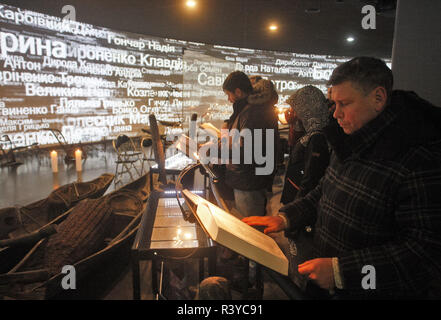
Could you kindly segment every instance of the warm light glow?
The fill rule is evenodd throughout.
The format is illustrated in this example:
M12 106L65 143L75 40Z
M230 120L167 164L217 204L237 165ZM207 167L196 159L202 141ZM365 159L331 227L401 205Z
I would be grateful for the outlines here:
M196 3L197 5L196 1L192 0L188 0L187 2L186 0L186 6L190 8L192 8L196 7Z
M82 151L79 149L78 148L75 152L76 171L82 171L82 161L81 163L82 157Z
M282 124L287 125L285 124L289 124L288 123L286 119L285 113L279 113L278 115L278 119L281 123Z
M50 156L51 154L51 160L52 170L54 173L58 172L58 156L56 151L54 150L55 151L51 151Z
M191 233L185 233L184 236L185 239L191 239L192 235Z
M270 24L269 27L270 32L271 31L275 31L278 30L278 26L275 24Z
M286 124L288 123L286 119L285 113L287 109L288 108L283 107L279 107L275 106L275 112L276 112L278 116L278 120L282 123L280 124Z

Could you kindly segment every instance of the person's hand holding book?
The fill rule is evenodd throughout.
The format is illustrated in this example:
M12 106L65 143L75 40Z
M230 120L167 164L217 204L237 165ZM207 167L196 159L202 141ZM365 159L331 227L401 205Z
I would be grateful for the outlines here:
M265 226L264 233L267 234L275 232L283 231L286 227L286 225L285 221L282 217L278 216L251 216L243 219L241 220L251 226Z

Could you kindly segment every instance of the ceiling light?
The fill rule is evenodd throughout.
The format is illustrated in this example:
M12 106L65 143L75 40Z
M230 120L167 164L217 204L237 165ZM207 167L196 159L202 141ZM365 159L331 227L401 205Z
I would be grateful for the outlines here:
M192 0L187 0L186 2L186 6L190 8L194 8L196 5L197 4L196 1Z
M276 31L278 28L279 27L275 24L270 24L272 25L268 25L270 26L268 27L270 31Z
M354 37L350 36L346 38L346 41L348 42L352 42L356 39Z

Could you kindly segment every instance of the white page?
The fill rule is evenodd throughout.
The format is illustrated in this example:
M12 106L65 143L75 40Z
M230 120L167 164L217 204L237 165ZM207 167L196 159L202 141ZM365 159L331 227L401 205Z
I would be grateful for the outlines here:
M212 239L222 245L244 256L278 272L287 275L288 273L288 260L280 249L276 242L270 237L250 226L208 201L184 189L183 194L187 199L197 205L197 217L201 224Z

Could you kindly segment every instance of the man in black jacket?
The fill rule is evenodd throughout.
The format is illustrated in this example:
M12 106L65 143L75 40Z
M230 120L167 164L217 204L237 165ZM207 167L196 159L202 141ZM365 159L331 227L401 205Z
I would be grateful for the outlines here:
M228 145L232 155L241 155L235 159L230 158L225 171L225 183L234 190L235 207L243 217L251 215L265 215L266 191L271 184L276 164L276 155L277 149L276 145L277 131L278 130L276 113L274 109L274 88L271 81L262 79L256 83L253 88L247 75L239 71L234 71L226 78L223 85L223 89L228 98L229 102L233 103L233 113L223 128L228 130L229 136L223 137L231 141L225 145ZM256 158L256 147L261 147L261 156L265 155L265 159ZM249 132L249 139L242 136L245 132ZM258 163L263 159L265 163Z
M308 225L315 225L314 246L316 259L309 260L298 266L298 271L322 288L336 293L345 298L425 298L441 277L441 131L439 125L441 118L441 110L422 99L412 92L392 91L393 78L391 70L379 58L357 57L335 68L329 82L332 87L331 98L335 102L334 121L325 131L329 142L333 150L329 166L319 185L304 197L293 202L282 208L279 217L250 217L243 220L251 225L263 225L267 227L264 233L298 229Z

